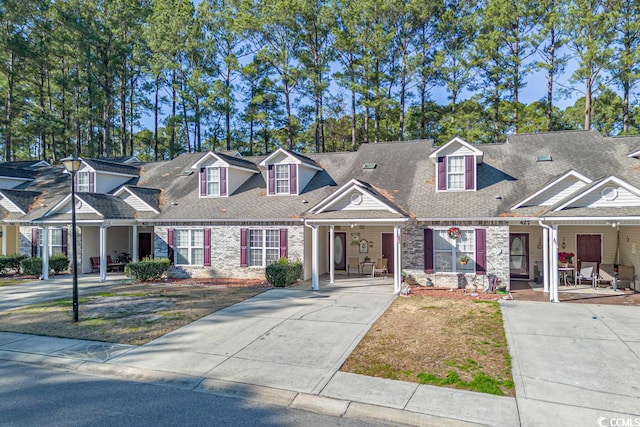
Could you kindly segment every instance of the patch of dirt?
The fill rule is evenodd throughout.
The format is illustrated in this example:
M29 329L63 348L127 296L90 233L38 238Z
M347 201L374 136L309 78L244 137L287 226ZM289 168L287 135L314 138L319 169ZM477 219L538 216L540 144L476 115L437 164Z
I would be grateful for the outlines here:
M462 290L455 290L432 288L421 288L420 293L407 298L398 298L376 322L346 361L341 370L360 374L413 382L443 385L454 388L464 388L487 392L486 388L467 385L474 381L474 377L489 377L499 384L497 394L514 395L509 356L500 309L497 303L467 296ZM437 382L458 376L460 381L444 384ZM494 294L481 295L490 299L497 298ZM436 381L424 381L428 376Z
M492 300L496 301L504 298L508 298L508 295L485 293L481 291L474 292L470 290L455 288L429 287L418 286L412 286L407 288L410 292L407 294L402 293L401 295L410 297L419 296L426 296L435 298L458 299Z

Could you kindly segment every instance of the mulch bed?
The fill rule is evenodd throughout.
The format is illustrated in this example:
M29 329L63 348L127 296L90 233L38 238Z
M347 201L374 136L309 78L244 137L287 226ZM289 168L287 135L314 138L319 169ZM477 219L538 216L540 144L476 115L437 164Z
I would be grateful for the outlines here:
M436 298L457 299L468 299L491 300L496 300L509 298L509 295L505 294L483 293L485 292L479 291L473 292L469 290L454 288L432 287L416 286L409 287L410 291L408 295L401 294L401 295L410 297L415 296L428 296Z
M244 279L222 278L189 278L185 279L167 278L162 280L161 285L182 286L201 286L225 288L249 288L268 289L273 287L269 283L264 280L258 279Z

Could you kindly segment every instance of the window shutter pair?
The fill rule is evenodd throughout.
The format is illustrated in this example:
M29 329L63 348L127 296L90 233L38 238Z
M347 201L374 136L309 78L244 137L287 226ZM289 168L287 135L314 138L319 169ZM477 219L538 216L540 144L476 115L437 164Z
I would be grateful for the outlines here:
M96 192L95 177L95 172L90 172L88 173L89 187L89 192L94 193Z
M204 228L203 245L203 266L211 266L211 228ZM175 245L174 241L175 229L168 229L168 257L171 264L174 264Z
M31 237L31 256L33 257L37 257L38 247L39 232L38 228L32 228Z
M240 267L248 267L248 229L240 229ZM280 229L280 245L279 258L288 258L288 229Z
M471 155L465 155L465 190L471 190L475 189L476 174L475 171L475 158ZM441 191L447 190L447 161L446 157L438 157L437 162L437 188Z
M227 196L227 168L222 166L219 170L219 188L220 196ZM200 196L207 196L207 181L206 168L202 167L204 168L200 168L199 178L200 182L199 189L200 187Z
M289 164L289 191L291 195L296 195L298 192L297 171L298 165L294 164ZM275 181L275 165L268 165L268 194L272 195L276 194Z
M32 228L31 243L31 256L33 257L37 256L38 252L39 234L40 230L37 228ZM66 256L68 256L68 229L62 227L61 231L61 235L62 243L61 247L62 253ZM47 250L47 248L43 248L43 250Z
M475 252L476 274L481 275L486 274L486 229L475 229L475 246L476 244ZM424 273L434 273L434 255L433 230L425 227L424 232Z
M62 253L66 256L68 256L68 231L70 231L66 228L62 228L61 230L62 248L61 246Z

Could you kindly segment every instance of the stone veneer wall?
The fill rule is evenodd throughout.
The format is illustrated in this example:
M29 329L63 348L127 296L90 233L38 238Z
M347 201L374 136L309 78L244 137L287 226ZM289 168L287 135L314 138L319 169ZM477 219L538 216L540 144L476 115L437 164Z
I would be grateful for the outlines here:
M179 266L193 277L217 277L265 279L265 269L256 267L240 267L240 232L241 228L256 229L288 229L288 258L292 261L298 260L304 263L304 226L298 223L294 224L275 224L271 223L260 225L253 223L249 225L239 225L236 223L227 225L217 225L167 226L155 226L154 231L154 249L155 257L166 257L168 253L167 235L170 228L178 229L211 228L211 266Z
M20 254L23 255L31 256L31 252L32 244L31 240L32 234L32 228L39 228L36 226L19 226L20 233L19 240ZM72 264L73 266L72 257L73 247L72 238L72 228L71 225L64 227L68 229L67 255L70 261L69 266L69 272L72 272ZM76 242L78 254L82 254L82 227L77 227L77 238ZM78 271L80 274L83 270L81 257L77 258ZM62 227L49 227L52 228L64 228Z
M428 277L437 287L450 287L463 288L472 286L475 277L477 286L488 287L488 275L494 275L498 277L500 284L509 284L509 227L506 223L498 222L469 222L461 221L454 224L462 229L471 229L482 228L486 230L486 248L487 276L472 274L451 273L441 272L428 274L424 272L424 241L423 232L424 228L448 228L455 225L450 223L423 222L403 228L402 239L403 239L402 266L403 271L412 276L421 284L425 284Z

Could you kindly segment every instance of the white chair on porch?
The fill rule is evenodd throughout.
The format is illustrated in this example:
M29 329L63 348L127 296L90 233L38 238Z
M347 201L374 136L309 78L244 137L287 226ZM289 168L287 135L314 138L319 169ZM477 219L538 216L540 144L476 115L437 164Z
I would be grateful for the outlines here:
M604 280L602 278L598 272L598 263L594 262L581 262L580 268L576 275L576 282L581 285L583 281L587 281L591 282L592 288L595 289L599 286L599 282Z

